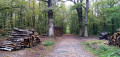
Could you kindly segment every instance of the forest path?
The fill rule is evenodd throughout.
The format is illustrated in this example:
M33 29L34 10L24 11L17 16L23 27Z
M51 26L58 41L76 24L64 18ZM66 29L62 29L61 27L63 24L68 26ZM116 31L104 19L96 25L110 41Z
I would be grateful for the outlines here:
M53 49L54 50L50 52L46 57L95 57L92 55L87 51L86 51L80 42L82 40L78 39L79 38L73 35L63 35L65 36L61 37L62 39L57 43Z

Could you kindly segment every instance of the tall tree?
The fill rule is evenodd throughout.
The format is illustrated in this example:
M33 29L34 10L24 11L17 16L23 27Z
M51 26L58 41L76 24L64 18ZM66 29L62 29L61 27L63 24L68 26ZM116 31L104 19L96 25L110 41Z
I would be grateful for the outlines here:
M33 11L32 9L33 13L33 17L32 15L33 21L33 27L35 30L35 1L33 0Z
M88 18L89 6L89 0L86 0L86 6L85 19L85 32L84 36L87 37L88 37Z
M52 4L52 0L48 0L48 8L49 8L48 12L49 24L49 36L54 36L54 32L53 25L53 17Z
M83 28L82 27L83 22L82 13L82 4L83 0L66 0L69 1L73 2L76 6L76 10L78 14L79 27L79 35L82 36L83 36L82 33Z
M50 36L54 36L54 32L53 25L53 13L52 6L53 0L46 0L48 1L44 0L40 0L48 3L48 17L49 21L48 19L49 27L48 35Z

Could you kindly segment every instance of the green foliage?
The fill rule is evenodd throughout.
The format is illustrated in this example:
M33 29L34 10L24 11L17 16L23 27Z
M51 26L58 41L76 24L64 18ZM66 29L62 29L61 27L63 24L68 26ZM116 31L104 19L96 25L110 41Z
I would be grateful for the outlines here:
M114 57L112 56L116 57L119 57L120 55L120 49L116 51L115 51L108 55L110 56L107 57Z
M95 26L99 28L96 28L97 30L102 31L108 31L113 33L116 32L116 28L117 30L120 26L118 19L119 21L120 19L118 17L120 16L120 12L119 14L120 10L119 12L120 6L118 5L118 1L120 0L114 0L116 1L110 0L102 0L98 1L96 0L96 3L95 1L93 5L95 9L92 11L96 12L94 13L97 14L96 19L100 21L96 23L98 24ZM109 28L111 29L106 29ZM96 21L95 20L95 22L96 22Z
M85 5L84 0L81 4L80 2L75 4L72 6L70 8L65 6L65 3L60 3L60 5L53 3L53 7L52 8L48 8L47 5L47 3L42 1L37 1L37 3L36 4L36 0L0 0L0 29L6 29L4 28L12 29L13 27L24 28L33 28L33 24L35 19L35 30L41 34L47 34L48 32L48 13L47 13L49 9L53 10L54 15L53 16L54 21L54 25L61 26L63 28L63 32L66 33L66 31L72 34L79 34L79 28L78 13L74 10L77 8L82 7L83 9L83 15L83 22L85 18L85 9L84 11L85 6L83 5ZM100 1L96 0L91 2L93 3L91 4L90 2L90 7L88 15L88 27L89 35L98 35L99 33L99 32L103 31L116 32L116 28L117 30L120 26L120 17L119 19L120 13L120 7L118 3L119 0L98 0ZM82 25L83 27L85 26L83 25ZM83 30L84 32L84 27ZM6 30L9 31L11 30ZM84 25L84 22L83 23Z
M119 57L120 55L120 49L114 46L110 46L101 44L103 42L99 41L97 42L95 41L93 42L91 42L83 43L84 46L92 52L95 56L100 57ZM91 45L93 44L93 43L98 46L97 48Z
M46 2L41 1L39 2L38 0L36 4L36 0L0 0L1 4L0 2L0 29L7 29L5 28L12 29L14 27L23 28L23 29L27 28L28 29L33 28L33 23L35 19L35 30L40 34L47 34L48 32L48 15L47 11L48 13L48 8ZM54 25L57 25L63 27L64 31L66 27L64 26L62 25L64 25L64 21L66 18L66 16L64 15L66 15L64 11L66 11L66 7L65 6L63 2L61 5L58 5L54 4L52 9L54 13ZM9 30L7 30L6 33L5 33L6 35L7 31L11 31Z
M83 45L90 46L90 44L88 43L83 43Z
M85 8L85 3L82 3L80 2L70 7L70 10L75 10L76 8L80 8L81 7Z
M100 45L98 49L99 52L97 52L98 54L104 52L108 51L109 49L106 47L102 45Z
M51 46L56 43L53 41L47 40L42 43L46 46Z

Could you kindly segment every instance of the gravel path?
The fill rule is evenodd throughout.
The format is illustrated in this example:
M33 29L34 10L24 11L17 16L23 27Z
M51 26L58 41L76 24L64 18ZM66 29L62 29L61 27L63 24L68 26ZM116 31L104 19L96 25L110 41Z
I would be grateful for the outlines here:
M92 55L87 51L85 51L85 50L81 44L80 45L80 40L75 37L76 36L71 35L68 35L61 37L62 38L57 44L54 48L54 50L45 57L95 57Z

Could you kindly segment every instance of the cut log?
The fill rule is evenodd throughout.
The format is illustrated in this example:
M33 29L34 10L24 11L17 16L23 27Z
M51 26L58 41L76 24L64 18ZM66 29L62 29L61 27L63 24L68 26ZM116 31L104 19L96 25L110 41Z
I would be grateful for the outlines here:
M6 39L6 41L2 42L0 46L0 50L3 50L12 51L21 49L25 47L32 47L38 44L39 42L40 44L40 40L38 36L38 33L33 30L34 29L30 30L25 30L17 28L14 28L12 32L9 37L9 38Z

